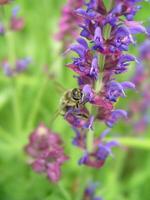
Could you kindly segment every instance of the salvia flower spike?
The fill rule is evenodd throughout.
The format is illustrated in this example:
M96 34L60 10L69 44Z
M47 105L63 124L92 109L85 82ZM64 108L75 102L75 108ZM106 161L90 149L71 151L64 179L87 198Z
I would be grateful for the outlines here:
M85 7L78 8L74 11L81 19L80 27L81 31L75 43L71 44L65 53L73 53L72 61L65 66L76 73L75 77L78 83L78 91L82 94L82 98L77 100L73 94L73 90L67 93L69 100L67 100L68 104L65 108L64 118L73 128L75 132L75 136L72 143L83 151L83 155L78 164L83 164L92 167L99 168L103 166L108 156L112 154L111 148L117 145L116 141L108 142L103 142L103 139L97 138L95 136L95 121L104 122L110 129L121 119L127 119L128 113L124 110L120 108L116 108L116 102L121 98L126 98L128 89L133 90L135 89L135 84L127 80L119 83L115 77L119 74L125 73L128 69L130 62L138 62L135 56L129 54L128 52L130 45L136 45L136 39L135 35L138 33L142 33L147 34L148 32L141 22L134 21L135 14L140 10L140 6L137 3L141 1L126 1L128 0L121 1L117 0L112 2L112 7L108 10L105 6L102 0L91 0L84 2Z

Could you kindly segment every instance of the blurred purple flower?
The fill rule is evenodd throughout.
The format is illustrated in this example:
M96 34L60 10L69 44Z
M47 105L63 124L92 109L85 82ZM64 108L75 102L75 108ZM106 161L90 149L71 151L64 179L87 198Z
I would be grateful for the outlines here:
M0 24L0 35L4 35L5 33L5 28L3 23L1 21Z
M102 200L102 198L100 197L96 197L95 192L96 192L97 184L95 183L91 183L85 188L82 200Z
M13 0L0 0L0 5L4 5L9 3Z
M69 158L64 154L64 150L62 146L62 141L59 135L53 132L47 128L44 124L40 124L36 130L31 134L29 139L29 143L25 148L26 153L32 158L31 163L33 170L39 173L45 173L52 182L56 182L59 181L61 174L60 166Z
M82 6L83 4L83 0L68 0L66 4L63 8L62 10L61 19L59 23L59 31L56 35L55 38L60 41L63 40L63 47L64 49L67 48L71 41L72 43L73 39L77 38L78 34L78 29L77 25L79 25L81 21L81 18L75 14L74 10Z
M24 28L25 24L24 18L19 16L18 17L19 10L20 12L20 8L21 7L17 6L13 8L12 11L12 15L10 21L10 28L14 31L20 31Z
M20 59L16 61L15 66L11 66L9 62L6 60L5 59L2 63L2 67L5 75L8 76L14 76L25 71L31 62L31 58L27 57L26 58Z

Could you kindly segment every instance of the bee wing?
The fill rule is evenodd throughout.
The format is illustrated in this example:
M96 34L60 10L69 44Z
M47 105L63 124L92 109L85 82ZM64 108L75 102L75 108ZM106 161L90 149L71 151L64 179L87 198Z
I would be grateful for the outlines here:
M51 126L56 119L61 113L60 109L57 109L53 115L53 116L50 121L50 124Z

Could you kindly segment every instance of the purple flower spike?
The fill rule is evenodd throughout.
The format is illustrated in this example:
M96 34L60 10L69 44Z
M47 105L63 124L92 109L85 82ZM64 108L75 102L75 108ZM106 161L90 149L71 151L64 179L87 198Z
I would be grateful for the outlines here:
M64 116L65 120L74 128L76 134L72 143L77 147L83 150L84 154L78 164L83 164L95 168L101 168L104 164L108 156L112 154L111 148L117 145L116 141L106 142L108 143L102 141L103 139L110 129L108 129L98 138L94 137L88 147L87 142L88 138L87 135L94 132L94 126L97 121L104 123L110 128L121 118L127 118L127 112L121 109L116 109L116 103L120 97L126 97L125 93L126 89L135 89L135 84L126 80L123 82L117 82L116 76L127 71L131 61L139 63L139 59L137 60L135 56L123 53L128 50L130 45L136 45L136 33L147 33L146 29L144 28L142 24L134 21L134 17L136 13L140 8L137 4L141 0L115 0L108 12L103 0L85 0L82 8L79 7L75 9L75 13L80 17L81 21L79 26L81 29L80 36L77 37L75 44L69 46L67 52L73 51L72 61L66 66L77 74L73 75L77 79L79 92L83 95L74 99L71 89L68 97L71 103L65 111ZM141 106L143 110L146 108L145 104ZM150 53L146 52L147 55L150 59ZM93 200L96 197L92 197Z
M59 41L63 40L63 49L66 49L70 44L70 43L78 37L78 25L82 22L81 17L76 14L75 10L83 5L83 0L68 0L66 4L62 9L62 14L61 19L59 23L59 31L56 35L55 38Z
M59 135L56 134L52 132L44 125L42 124L38 126L38 127L30 136L29 143L25 148L26 152L32 159L32 160L31 164L34 171L38 173L45 173L52 182L56 182L59 181L61 174L60 168L61 166L68 158L64 153L64 151L62 145L62 141Z

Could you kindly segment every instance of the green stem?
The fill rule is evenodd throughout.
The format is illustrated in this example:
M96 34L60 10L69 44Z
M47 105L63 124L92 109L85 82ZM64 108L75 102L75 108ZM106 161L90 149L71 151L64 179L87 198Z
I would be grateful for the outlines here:
M21 132L21 128L22 124L21 115L20 103L19 99L20 91L19 86L17 82L17 79L13 78L12 79L12 84L13 94L12 99L14 114L14 118L15 130L17 134L20 134ZM15 42L14 33L11 31L7 30L6 35L5 33L6 44L7 42L8 55L8 59L12 66L15 65L16 61L16 57Z
M21 133L22 122L21 115L20 103L19 98L19 93L20 93L18 89L18 86L15 79L12 80L13 93L12 96L13 94L12 101L13 105L14 117L14 122L16 130L16 133L19 134Z
M65 200L71 200L71 198L69 194L61 183L59 182L57 185L59 189Z
M92 152L93 150L94 136L94 131L90 129L89 130L87 133L87 137L86 144L88 152Z
M101 54L100 55L99 57L100 61L100 66L99 64L100 68L99 66L100 74L99 79L97 81L95 87L96 92L97 92L98 94L99 90L100 92L103 86L103 73L105 65L105 55ZM89 130L87 134L87 140L86 142L88 151L91 152L92 152L93 148L94 138L94 132L91 130ZM111 27L110 25L106 25L103 31L103 34L106 41L109 37L111 32ZM95 111L95 107L94 109L92 105L91 112L94 117L96 115Z
M7 31L5 35L5 36L7 43L8 55L9 61L12 65L15 64L16 58L15 44L14 33L8 30Z
M134 137L124 137L122 138L106 138L106 142L107 141L113 140L118 141L119 144L125 146L133 148L137 148L141 149L150 150L150 139L132 138Z
M37 94L35 98L35 101L34 101L30 115L28 119L27 128L27 130L31 130L33 126L37 115L40 109L40 106L42 98L46 89L49 78L48 80L47 76L41 84L41 87L39 89Z
M0 126L0 139L2 143L4 141L9 142L11 140L12 136L10 133L9 135L7 131L3 129L4 128Z

